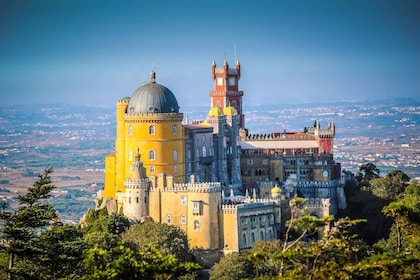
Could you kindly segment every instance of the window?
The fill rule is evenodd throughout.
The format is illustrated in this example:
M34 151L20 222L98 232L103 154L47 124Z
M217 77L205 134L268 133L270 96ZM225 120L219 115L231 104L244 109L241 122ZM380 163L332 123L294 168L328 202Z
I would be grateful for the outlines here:
M152 164L152 166L150 166L150 173L153 173L151 174L155 173L155 168Z
M198 220L195 220L194 223L194 230L199 230L200 224Z
M191 151L189 147L187 153L188 159L191 159Z
M150 152L149 150L149 160L155 160L156 159L155 156L155 151L151 150Z
M187 196L183 195L181 197L181 205L183 206L187 206Z
M232 106L236 108L237 106L236 100L233 100L232 102Z
M133 156L132 150L129 150L128 155L128 160L131 161L132 161L132 154Z
M242 237L243 241L243 244L245 248L247 245L247 237L246 233L243 233Z
M268 233L269 237L269 240L272 240L273 238L273 234L271 228Z
M174 173L177 173L178 169L177 165L174 165Z
M265 226L266 224L266 216L261 216L260 219L261 226Z
M193 205L192 210L193 214L201 215L202 214L201 211L201 202L199 201L193 201Z
M155 135L155 126L154 125L150 125L149 128L149 135Z
M133 171L133 167L131 164L129 167L129 173L132 173Z
M251 234L251 245L255 243L255 234L253 231Z
M243 229L247 229L249 224L249 220L246 218L244 219L243 220Z
M186 224L186 216L185 215L181 215L181 222L182 224Z
M260 240L264 240L264 232L262 231L260 231Z
M206 151L206 147L204 145L202 148L202 156L205 157L206 157L207 153Z
M173 152L173 160L176 160L174 161L178 160L178 154L176 149L174 149Z
M177 133L177 126L175 123L172 127L172 131L173 135L176 135Z
M274 224L274 215L272 214L270 214L269 219L269 224L272 225Z
M133 129L132 125L129 125L128 128L128 135L132 135L133 133Z
M167 216L166 214L166 222L169 224L171 224L172 217L170 217L172 216L168 214Z
M252 228L255 228L257 224L256 219L256 217L253 217L251 218Z

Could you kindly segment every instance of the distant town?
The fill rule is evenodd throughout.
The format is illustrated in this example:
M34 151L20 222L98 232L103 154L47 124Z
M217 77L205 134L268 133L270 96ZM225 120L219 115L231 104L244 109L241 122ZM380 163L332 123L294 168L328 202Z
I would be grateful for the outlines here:
M96 191L103 187L104 179L104 156L113 151L115 135L115 109L111 106L106 108L80 105L34 105L0 107L0 196L11 197L26 190L33 182L36 175L51 166L55 169L53 181L57 187L54 201L56 209L63 214L63 219L72 222L77 222L89 207L93 206ZM247 128L254 133L264 134L273 131L303 131L304 127L312 126L314 121L318 120L325 126L330 120L336 124L336 136L334 140L334 159L341 164L343 170L347 170L356 174L360 165L371 161L385 174L393 169L399 169L412 178L420 177L420 132L418 128L420 120L420 103L414 100L402 99L370 102L353 102L288 105L254 105L244 108L245 122ZM190 120L202 120L207 115L210 105L182 107L184 114L184 124Z

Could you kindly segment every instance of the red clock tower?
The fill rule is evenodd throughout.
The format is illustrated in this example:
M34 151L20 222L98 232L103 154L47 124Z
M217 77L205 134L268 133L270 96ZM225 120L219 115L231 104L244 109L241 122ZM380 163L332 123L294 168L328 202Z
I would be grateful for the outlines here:
M236 63L235 68L230 68L226 59L225 59L223 67L217 68L214 60L212 66L212 77L214 81L214 90L210 92L209 96L211 97L211 107L218 107L222 109L226 107L231 106L235 108L240 116L240 128L244 128L244 116L242 113L242 101L243 91L238 91L238 85L240 77L240 64L238 60Z

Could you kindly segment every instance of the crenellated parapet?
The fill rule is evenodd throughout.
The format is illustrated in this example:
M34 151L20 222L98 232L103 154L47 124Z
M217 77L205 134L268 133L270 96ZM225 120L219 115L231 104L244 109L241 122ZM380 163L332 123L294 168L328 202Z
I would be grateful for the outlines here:
M214 96L222 96L226 95L235 96L243 96L243 91L211 91L210 94Z
M318 120L316 120L313 127L305 127L304 131L307 133L312 134L318 137L323 138L334 138L335 136L335 125L333 122L329 122L327 128L321 128L320 123Z
M307 198L305 202L305 206L309 208L329 208L330 206L330 199L328 198Z
M130 189L148 189L149 187L151 182L150 181L148 178L135 179L131 178L127 178L124 182L124 187Z
M163 189L166 191L173 191L171 192L180 191L197 192L204 193L221 192L221 183L219 182L196 182L194 183L175 183L174 182L173 187L167 187Z
M301 181L297 182L298 189L299 188L338 188L336 187L342 186L341 185L340 181L336 180L332 180L330 181Z
M175 122L179 122L183 120L183 113L126 113L124 116L125 121L131 123L146 123Z

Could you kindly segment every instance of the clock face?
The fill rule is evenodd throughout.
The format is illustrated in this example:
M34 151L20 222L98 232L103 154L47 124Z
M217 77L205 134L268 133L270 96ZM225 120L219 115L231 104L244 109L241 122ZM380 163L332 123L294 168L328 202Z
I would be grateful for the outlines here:
M323 177L328 177L328 172L329 171L325 170L323 172Z
M229 85L232 86L236 84L236 79L234 77L230 77L229 80Z
M217 80L217 85L220 85L218 86L223 85L223 78L222 77L218 77Z

